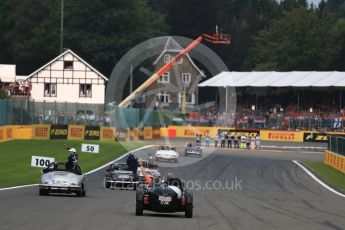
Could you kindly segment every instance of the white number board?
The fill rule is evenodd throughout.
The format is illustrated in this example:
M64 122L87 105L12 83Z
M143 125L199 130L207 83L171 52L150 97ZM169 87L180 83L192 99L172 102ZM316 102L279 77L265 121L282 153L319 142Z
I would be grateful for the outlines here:
M31 162L31 166L34 167L38 167L45 168L49 166L49 165L55 161L55 159L54 158L38 156L32 156Z
M81 151L84 152L95 153L99 153L99 145L95 144L82 144Z

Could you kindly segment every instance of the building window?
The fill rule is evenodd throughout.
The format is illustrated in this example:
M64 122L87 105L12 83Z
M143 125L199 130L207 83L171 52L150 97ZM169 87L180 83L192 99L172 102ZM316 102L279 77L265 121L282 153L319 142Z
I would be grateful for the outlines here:
M158 83L169 83L170 81L170 72L166 72L161 76L160 76L159 80L158 78Z
M163 103L169 103L170 101L170 95L166 92L158 92L160 93L156 94L156 102Z
M64 70L73 70L73 61L64 61Z
M92 97L92 89L91 84L80 84L80 95L78 96L83 97Z
M195 97L194 93L186 93L186 103L189 104L194 104L195 102ZM182 103L182 95L184 94L180 93L178 95L178 100L181 105Z
M45 83L44 86L44 96L47 97L56 97L56 91L57 87L56 84L50 83Z
M171 55L169 54L164 54L164 63L168 63L170 61L171 57Z
M181 57L177 62L177 64L182 64L183 62L183 57Z
M189 84L191 83L191 74L189 73L182 73L181 79L182 81L182 83Z

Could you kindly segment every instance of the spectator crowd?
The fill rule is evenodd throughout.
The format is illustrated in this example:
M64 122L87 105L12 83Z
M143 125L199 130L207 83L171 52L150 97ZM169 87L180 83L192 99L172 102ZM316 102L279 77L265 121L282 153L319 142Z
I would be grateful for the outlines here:
M7 96L30 96L30 94L31 84L28 82L17 82L19 81L11 82L2 82L0 78L0 90L4 91L5 92Z

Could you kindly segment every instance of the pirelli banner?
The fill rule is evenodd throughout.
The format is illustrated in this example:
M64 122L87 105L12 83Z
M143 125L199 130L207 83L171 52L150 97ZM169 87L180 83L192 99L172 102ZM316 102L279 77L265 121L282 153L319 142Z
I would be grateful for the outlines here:
M143 132L143 139L146 140L151 140L153 137L152 127L144 127Z
M170 126L167 128L160 128L160 136L163 137L168 137L172 138L176 137L191 138L195 138L198 133L201 133L204 138L207 133L209 134L211 138L214 138L218 132L218 128L216 127L202 127L182 126Z
M345 173L345 157L338 154L334 153L330 151L326 151L324 157L324 163L332 167L337 170L342 172Z
M84 139L87 140L100 140L100 127L98 126L85 126Z
M155 138L160 138L161 134L160 136L160 127L152 127L152 137Z
M8 141L16 139L26 139L24 140L32 139L32 129L31 125L8 125L10 126L6 126L0 127L0 142Z
M5 134L4 129L3 127L0 127L0 142L2 142L6 141L5 135L4 132Z
M4 132L6 140L13 140L14 138L14 131L12 126L5 126Z
M268 141L275 141L294 142L303 142L304 138L303 133L303 131L288 131L270 130L260 130L260 132L261 140Z
M2 142L12 140L14 139L13 134L13 127L9 126L3 126L5 127L0 127L0 142Z
M50 135L50 139L67 139L68 133L68 125L51 125Z
M67 139L70 140L84 140L84 136L85 126L81 125L69 125L68 128L68 135Z
M113 141L115 140L115 136L116 130L115 128L107 127L101 127L100 130L100 140L103 141Z
M49 124L38 124L36 125L32 125L32 135L33 139L42 140L49 140L50 138L51 129L51 125Z

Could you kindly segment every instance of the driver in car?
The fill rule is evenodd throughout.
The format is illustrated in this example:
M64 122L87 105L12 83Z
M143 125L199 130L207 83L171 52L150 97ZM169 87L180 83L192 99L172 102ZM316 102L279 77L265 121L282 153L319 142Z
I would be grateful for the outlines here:
M166 185L174 191L177 195L178 199L180 199L182 195L183 187L183 182L181 182L181 180L177 178L174 178L170 172L167 177L167 181L162 183L161 181L153 181L153 179L146 173L145 169L142 165L142 164L141 160L138 160L138 166L141 167L142 172L144 176L148 189L152 189L154 184L159 185ZM154 182L156 183L153 183Z

